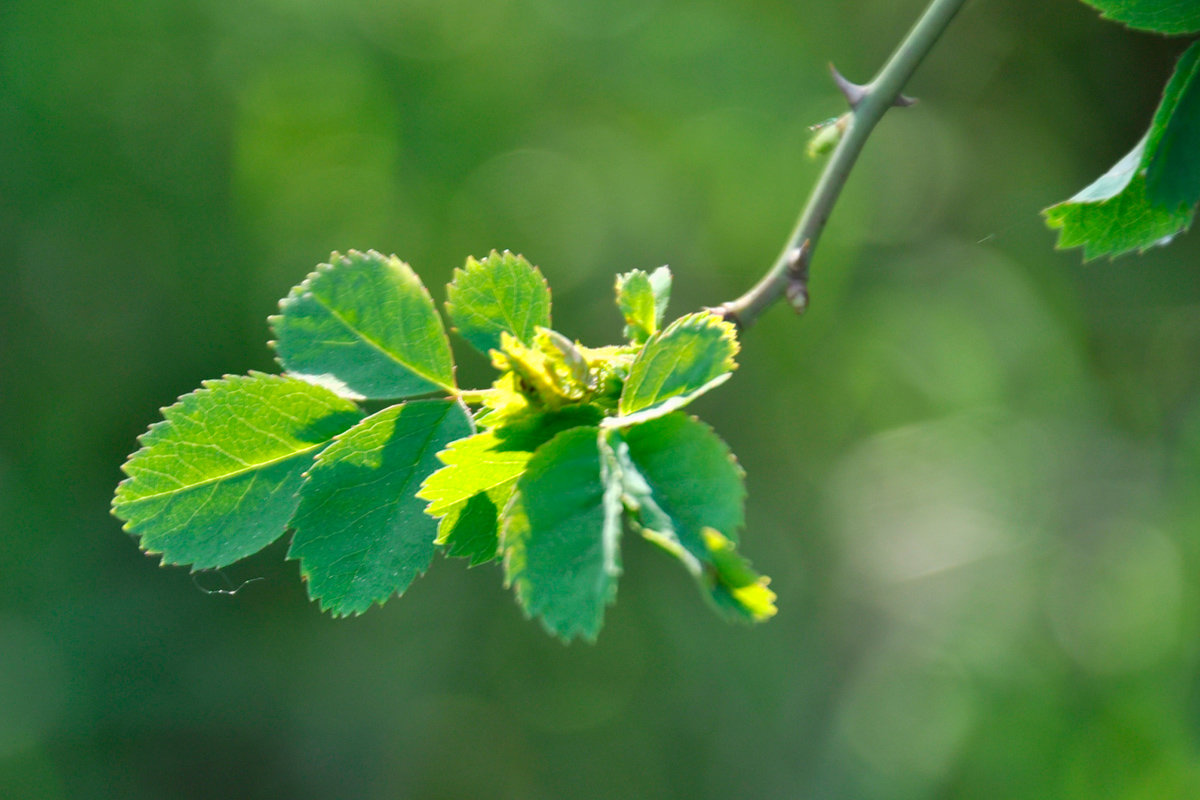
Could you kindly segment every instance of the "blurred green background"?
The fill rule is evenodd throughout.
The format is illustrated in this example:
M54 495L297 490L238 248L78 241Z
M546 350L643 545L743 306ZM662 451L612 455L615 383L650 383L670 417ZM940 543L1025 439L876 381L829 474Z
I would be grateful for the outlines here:
M729 627L710 613L678 565L630 537L620 595L597 645L563 646L523 619L496 569L440 559L404 598L354 620L329 620L308 603L283 543L216 575L155 566L107 513L121 463L160 408L209 377L273 367L265 319L282 295L333 249L376 248L412 262L438 298L464 256L507 247L539 263L554 288L556 326L591 345L616 340L621 324L610 300L614 272L671 264L677 314L733 298L774 259L820 166L803 156L808 126L843 110L824 65L868 79L922 9L917 0L8 0L0 8L0 790L2 798L1020 798L1192 798L1200 796L1200 236L1110 264L1056 252L1036 213L1105 172L1142 134L1183 41L1128 33L1074 2L972 2L909 87L923 102L884 119L846 190L817 254L807 317L777 307L744 335L740 372L699 406L748 469L748 525L741 548L773 579L781 612L758 629ZM484 385L487 365L456 340L463 385Z

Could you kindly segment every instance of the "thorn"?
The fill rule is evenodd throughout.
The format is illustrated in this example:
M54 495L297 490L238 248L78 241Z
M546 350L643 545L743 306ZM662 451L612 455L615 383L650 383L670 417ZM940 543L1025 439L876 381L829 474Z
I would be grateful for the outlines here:
M835 84L844 96L852 109L856 109L861 102L871 93L871 84L862 85L851 82L842 75L831 62L829 68ZM907 107L916 103L918 99L899 94L893 102L892 106L901 107Z
M799 247L794 247L789 250L785 257L789 279L795 280L807 278L811 247L811 239L806 239Z
M867 87L852 82L845 78L836 68L831 62L829 68L836 86L843 94L851 108L856 108L868 93Z

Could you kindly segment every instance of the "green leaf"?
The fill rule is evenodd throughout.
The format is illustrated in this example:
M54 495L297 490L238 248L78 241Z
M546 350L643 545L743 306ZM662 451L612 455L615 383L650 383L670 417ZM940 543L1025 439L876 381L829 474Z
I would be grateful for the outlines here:
M620 398L618 409L621 417L605 421L612 425L629 425L668 413L683 406L726 380L736 365L734 358L738 350L734 325L708 312L698 312L677 319L663 331L651 337L634 360Z
M164 420L155 424L139 440L142 446L122 468L129 477L117 487L112 512L126 522L125 529L141 538L140 546L148 552L162 555L163 564L191 564L195 570L225 566L262 549L283 534L299 502L297 492L314 456L333 438L363 417L353 404L320 387L281 376L254 373L203 382L203 388L184 396L163 411Z
M559 412L536 414L515 424L489 430L455 442L437 455L445 466L425 479L416 496L430 501L425 513L439 518L437 544L447 546L450 555L470 558L472 566L495 558L497 551L497 515L507 504L534 451L561 431L598 422L598 411L586 406L565 409Z
M498 554L498 519L500 511L492 496L503 496L504 492L498 489L493 492L478 493L446 510L438 523L436 544L445 548L447 556L470 559L468 566L472 567L494 560ZM505 503L511 495L511 485L505 498Z
M770 579L757 575L735 551L736 535L744 523L744 498L743 472L728 448L710 428L692 417L677 412L622 431L608 431L607 450L620 473L625 503L645 537L676 557L697 580L705 595L721 613L741 621L760 622L774 614L774 595L766 587Z
M357 614L404 591L414 579L428 568L435 550L436 522L424 514L424 503L414 495L419 483L440 466L435 454L451 442L472 434L470 417L459 401L437 400L414 401L388 408L367 418L337 438L317 459L301 490L301 503L292 524L296 531L288 557L298 560L311 597L336 615Z
M1163 100L1156 112L1149 135L1144 163L1148 196L1153 203L1167 208L1186 211L1200 202L1200 41L1192 44L1180 60L1164 92Z
M620 574L619 545L622 512L620 480L600 458L597 427L583 427L565 431L538 449L518 482L518 489L504 513L502 537L507 577L527 615L540 617L547 630L568 642L578 635L594 641L602 625L604 609L615 598L617 578Z
M506 251L502 253L493 252L481 261L468 258L464 269L456 269L453 280L448 287L446 309L456 329L471 345L484 354L500 347L500 334L505 331L526 345L532 345L537 327L549 328L551 323L551 305L550 290L540 271L523 257Z
M1200 5L1194 0L1083 0L1089 5L1099 10L1103 17L1122 23L1132 28L1168 34L1182 34L1200 31Z
M1060 230L1058 249L1083 246L1086 260L1105 255L1114 256L1167 243L1190 226L1200 194L1200 77L1200 43L1193 44L1179 62L1167 86L1150 128L1141 141L1105 175L1068 200L1042 211L1050 228Z
M322 264L280 302L281 314L270 317L278 360L290 374L354 399L395 399L454 389L454 370L448 339L431 297L413 270L397 257L351 250L347 255L333 253L329 264Z
M1172 210L1152 204L1147 195L1145 176L1140 168L1146 143L1144 139L1106 174L1070 199L1042 211L1049 228L1061 230L1056 247L1060 249L1083 246L1086 260L1105 255L1115 256L1134 250L1144 251L1152 246L1166 244L1176 235L1189 227L1194 213L1190 210Z
M624 334L627 340L636 344L643 343L659 329L670 294L671 276L669 269L665 266L657 269L650 275L641 270L636 270L617 276L615 289L618 307L623 315L626 323Z
M624 465L626 491L640 506L636 511L642 528L676 540L695 557L705 561L709 550L701 531L706 527L715 528L736 542L738 533L744 524L744 473L726 444L704 423L681 412L677 412L628 428L610 440Z

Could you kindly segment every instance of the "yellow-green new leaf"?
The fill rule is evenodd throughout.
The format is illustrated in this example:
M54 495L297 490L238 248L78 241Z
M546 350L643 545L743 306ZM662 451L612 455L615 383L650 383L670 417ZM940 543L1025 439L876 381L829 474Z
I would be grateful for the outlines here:
M748 561L737 553L734 543L717 531L707 527L703 533L709 549L711 569L707 573L707 580L710 585L710 596L719 610L725 612L734 619L746 622L763 622L776 614L775 604L776 594L768 588L770 579L755 572Z
M649 274L641 270L636 270L617 276L615 287L617 304L626 322L624 334L629 341L638 344L645 342L649 337L658 331L670 296L671 274L668 268L664 266Z
M329 263L321 265L280 302L280 314L270 317L278 359L288 373L353 399L398 399L454 389L454 368L446 331L428 292L411 267L394 256L350 250L346 255L334 253Z
M300 560L300 572L307 582L310 596L337 616L357 614L404 591L415 578L427 570L435 550L436 522L424 513L425 503L414 495L421 482L440 467L436 454L450 443L473 433L468 411L455 400L421 400L393 406L368 417L342 435L319 456L301 490L301 501L293 522L295 534L288 557Z
M497 554L497 520L499 511L506 506L534 451L561 431L580 426L597 424L599 414L590 406L566 408L562 411L535 414L516 423L493 429L451 443L437 457L445 466L426 478L416 496L429 501L426 513L440 519L436 543L447 548L448 555L469 558L472 566L494 559Z
M150 553L161 554L163 563L190 565L197 569L225 566L262 549L283 534L299 502L297 492L314 457L336 435L349 428L363 417L354 404L320 387L285 377L255 373L204 382L203 388L180 398L175 404L163 410L164 420L155 424L139 439L142 446L122 468L129 477L117 487L112 513L126 522L125 529L140 537L140 546Z

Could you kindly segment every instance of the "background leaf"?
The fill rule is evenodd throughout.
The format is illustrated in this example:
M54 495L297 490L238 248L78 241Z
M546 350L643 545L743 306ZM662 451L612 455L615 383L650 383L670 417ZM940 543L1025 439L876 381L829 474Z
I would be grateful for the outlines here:
M551 301L549 288L540 271L523 257L506 251L500 253L493 251L481 261L468 257L465 268L455 270L454 277L447 290L446 310L459 333L475 348L485 354L500 347L500 332L505 331L527 345L531 345L537 327L549 328L551 324Z
M1182 34L1200 31L1200 5L1193 0L1082 0L1100 11L1103 17L1122 23L1132 28L1170 34Z
M620 573L619 544L622 511L619 479L601 465L596 427L585 427L564 431L537 450L518 483L518 490L503 518L503 542L506 574L528 616L539 616L546 629L568 642L578 635L594 641L602 625L605 606L615 599L617 578Z
M1200 42L1194 42L1180 59L1165 90L1163 99L1154 116L1143 162L1146 172L1147 193L1151 201L1168 209L1183 210L1192 209L1200 199Z
M471 435L471 421L464 407L455 400L425 400L396 405L372 415L342 435L318 458L302 488L300 505L292 524L296 531L288 557L300 560L300 572L307 582L310 596L336 615L358 614L406 589L413 579L427 570L435 549L436 523L424 513L424 503L414 495L421 481L440 466L435 454L452 441Z
M126 521L126 530L141 537L140 546L150 553L161 553L164 564L190 564L196 569L225 566L261 549L282 535L299 502L297 491L314 456L336 435L357 422L362 416L353 404L320 387L286 377L255 373L203 382L203 388L184 396L163 411L164 420L153 425L139 440L144 447L132 455L123 468L129 477L117 487L112 513Z
M584 425L593 425L599 420L596 410L587 406L555 412L536 414L516 424L490 430L451 443L437 458L446 466L426 478L417 496L430 502L426 510L429 515L440 518L437 543L447 546L449 555L470 558L472 566L491 560L497 556L497 521L499 510L506 506L534 451L561 431Z
M1060 231L1057 247L1061 249L1083 246L1086 260L1105 255L1115 256L1134 250L1140 251L1169 242L1176 235L1189 227L1194 213L1190 208L1173 210L1152 204L1147 195L1146 181L1141 169L1146 141L1145 137L1139 144L1115 165L1109 172L1068 200L1050 207L1042 212L1049 227Z
M452 358L444 327L428 292L410 266L393 256L351 250L345 255L334 253L329 264L322 264L280 302L280 314L270 317L279 361L289 373L352 398L395 399L455 388Z
M739 349L734 326L707 312L698 312L677 319L663 331L650 338L633 362L619 401L619 414L627 415L652 409L660 409L668 401L678 398L672 407L679 407L716 385L717 381L737 367L734 358Z

